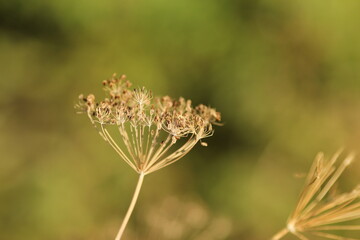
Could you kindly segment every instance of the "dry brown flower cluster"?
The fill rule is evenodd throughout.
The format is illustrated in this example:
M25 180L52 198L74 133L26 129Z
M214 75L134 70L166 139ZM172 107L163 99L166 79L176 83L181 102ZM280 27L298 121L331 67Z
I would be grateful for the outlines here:
M120 240L131 215L138 197L143 182L144 176L167 166L175 162L184 156L199 142L204 146L208 145L201 140L213 135L213 124L219 124L221 118L220 113L214 109L201 104L193 108L190 100L186 100L183 98L173 99L168 96L153 98L152 93L144 88L130 90L131 84L124 75L117 77L113 74L112 78L103 81L104 90L109 95L104 100L97 102L93 93L87 96L79 95L80 101L75 107L79 110L79 113L86 113L93 125L98 129L100 134L130 167L134 169L139 174L139 178L131 203L118 233L115 239ZM116 135L120 135L121 141L115 141L114 132L116 130Z
M111 79L103 81L104 90L108 93L108 97L101 101L97 102L94 95L91 94L86 97L79 95L80 103L75 106L80 112L86 113L93 124L98 127L101 135L134 170L145 175L160 169L178 160L188 153L199 140L203 146L208 145L200 140L213 135L213 124L218 124L221 119L220 114L214 109L201 104L193 108L190 100L186 100L181 97L178 99L173 99L168 96L153 98L152 93L144 88L130 90L131 84L124 75L118 78L114 74ZM127 151L124 151L113 138L107 127L114 124L117 127ZM182 138L186 138L187 141L170 154L166 153Z
M298 203L294 211L289 218L287 222L287 227L282 230L271 239L278 240L283 238L286 234L290 233L302 240L309 240L316 236L328 239L343 240L355 240L357 239L344 237L328 232L329 231L356 230L360 230L360 225L356 224L346 224L350 221L360 219L360 186L356 187L352 192L333 195L330 194L331 190L345 169L354 160L354 154L348 155L342 163L336 168L335 164L341 152L340 150L330 160L326 160L322 152L318 154L307 176L304 188L300 195Z

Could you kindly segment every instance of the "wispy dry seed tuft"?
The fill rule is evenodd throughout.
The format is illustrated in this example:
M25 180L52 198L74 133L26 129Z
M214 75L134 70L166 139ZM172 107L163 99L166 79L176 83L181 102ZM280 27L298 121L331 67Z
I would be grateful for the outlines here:
M301 193L296 207L294 211L290 216L287 222L287 226L273 237L272 240L278 240L283 238L286 234L290 233L302 240L309 240L316 235L325 239L346 240L354 240L354 238L343 237L333 233L329 233L329 231L356 230L360 230L360 225L352 225L347 223L350 221L360 219L360 186L358 186L352 191L348 193L331 195L330 191L347 166L354 160L354 154L348 155L342 163L336 168L335 164L341 152L340 150L329 160L325 159L323 153L319 153L316 157L312 166L307 175L304 188Z
M80 102L74 106L81 113L86 113L92 124L98 129L100 134L129 166L139 173L139 178L132 201L124 219L118 234L115 240L120 240L138 197L142 184L144 176L167 166L177 161L187 154L199 141L203 147L208 144L200 140L212 136L214 132L213 125L219 125L221 118L220 113L213 108L201 104L193 108L190 100L186 100L182 97L178 99L173 99L168 96L153 98L152 92L142 88L131 90L131 83L127 80L125 75L118 77L114 74L111 78L102 82L108 97L97 103L95 97L92 93L86 97L82 94L79 96ZM119 147L121 146L114 136L111 127L116 129L117 134L119 135L124 147Z

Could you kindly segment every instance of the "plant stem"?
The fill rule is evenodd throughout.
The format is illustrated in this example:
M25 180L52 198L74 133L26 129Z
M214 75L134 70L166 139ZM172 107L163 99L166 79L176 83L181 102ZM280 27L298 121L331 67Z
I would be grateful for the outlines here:
M271 240L279 240L283 238L289 231L288 228L285 228L283 229L277 233L277 234L273 236Z
M115 239L116 240L120 240L124 232L126 226L129 220L134 208L139 195L140 191L143 181L145 175L142 171L139 176L138 182L132 199L129 207L126 214L119 231Z

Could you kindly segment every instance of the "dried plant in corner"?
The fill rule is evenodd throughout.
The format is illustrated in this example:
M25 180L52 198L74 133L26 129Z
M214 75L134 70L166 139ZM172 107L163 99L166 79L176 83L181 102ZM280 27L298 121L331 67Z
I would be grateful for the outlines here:
M354 240L354 238L343 237L333 233L329 233L329 231L360 230L360 225L354 225L347 223L350 221L360 219L360 186L356 187L352 192L331 196L330 191L347 166L354 160L354 154L348 155L342 163L336 168L335 163L339 157L341 150L329 160L325 159L323 153L319 153L315 159L306 179L304 188L301 193L296 207L294 211L290 216L287 222L287 227L282 230L273 237L272 240L278 240L283 238L286 234L290 233L294 235L299 239L304 240L309 240L316 236L326 239L345 240Z
M195 145L199 140L202 146L208 145L201 140L214 134L213 125L218 124L221 119L220 114L214 109L201 104L195 107L192 106L191 101L183 98L173 99L168 96L153 98L152 93L144 88L130 90L131 84L124 75L117 78L115 74L109 79L103 81L104 90L109 95L103 100L96 103L95 96L91 94L86 97L82 95L79 96L80 101L75 107L82 113L86 113L93 125L98 129L100 134L129 166L139 174L139 179L130 205L115 240L120 240L124 232L125 228L134 208L143 182L144 176L167 166L177 161L187 154ZM115 139L121 139L119 142ZM115 138L114 134L118 134Z

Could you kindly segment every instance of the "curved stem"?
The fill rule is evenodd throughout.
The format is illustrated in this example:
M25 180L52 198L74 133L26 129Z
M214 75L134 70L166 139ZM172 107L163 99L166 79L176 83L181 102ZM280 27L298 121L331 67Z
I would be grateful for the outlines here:
M287 228L285 228L283 229L277 233L277 234L273 236L271 240L279 240L283 238L289 231Z
M142 172L141 172L139 177L137 185L132 199L129 207L126 214L119 231L115 239L116 240L120 240L124 232L126 226L129 220L134 208L139 195L140 191L143 181L145 174Z

